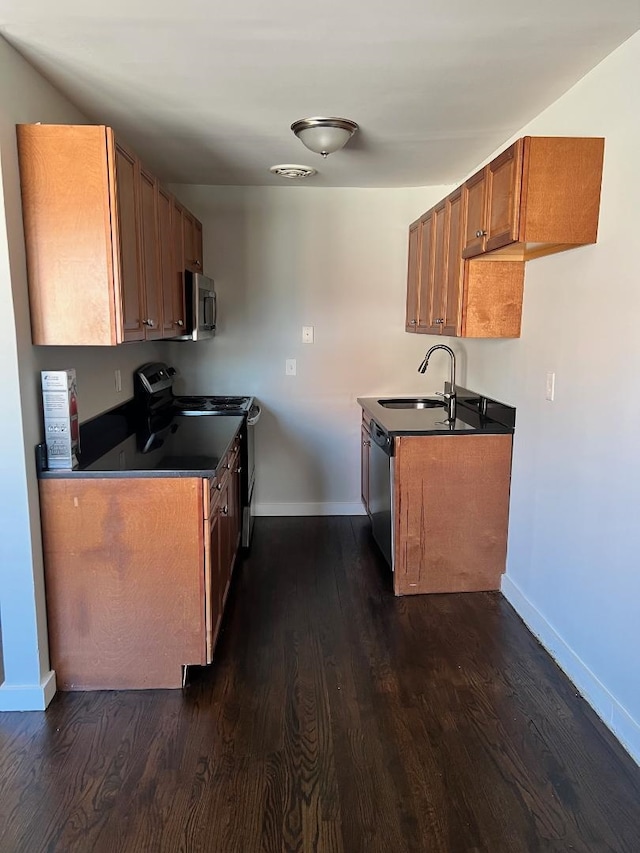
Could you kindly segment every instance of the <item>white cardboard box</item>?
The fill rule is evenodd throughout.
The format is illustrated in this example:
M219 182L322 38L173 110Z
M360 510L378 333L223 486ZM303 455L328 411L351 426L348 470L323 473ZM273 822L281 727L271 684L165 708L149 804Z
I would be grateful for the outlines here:
M48 459L48 468L53 469L70 469L78 466L79 436L76 373L74 368L60 371L41 371L45 436Z

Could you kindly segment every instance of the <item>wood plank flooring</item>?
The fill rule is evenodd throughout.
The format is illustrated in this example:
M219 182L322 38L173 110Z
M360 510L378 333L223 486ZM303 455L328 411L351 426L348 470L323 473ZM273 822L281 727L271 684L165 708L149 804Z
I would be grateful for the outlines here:
M0 714L0 853L178 853L261 853L297 851L324 853L533 853L537 851L640 852L640 771L499 595L487 593L393 598L388 570L372 544L365 518L264 518L257 521L252 555L238 568L214 667L192 671L186 690L58 694L46 713Z

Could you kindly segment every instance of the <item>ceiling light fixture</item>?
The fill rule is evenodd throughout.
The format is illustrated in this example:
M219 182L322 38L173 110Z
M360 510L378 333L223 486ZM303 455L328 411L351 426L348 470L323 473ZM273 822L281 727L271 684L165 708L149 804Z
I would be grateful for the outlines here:
M291 129L307 148L325 157L343 148L351 137L358 129L358 125L349 119L330 117L313 117L296 121L291 125Z
M313 176L317 173L316 169L307 166L294 164L281 164L279 165L275 165L270 168L271 173L290 179L299 179Z

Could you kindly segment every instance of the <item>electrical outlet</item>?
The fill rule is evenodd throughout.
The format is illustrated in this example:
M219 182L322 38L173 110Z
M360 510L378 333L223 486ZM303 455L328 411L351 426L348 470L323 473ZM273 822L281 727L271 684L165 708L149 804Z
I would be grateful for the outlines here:
M314 343L314 326L302 326L302 342L305 343L310 344Z
M122 390L121 372L118 368L114 371L115 389L119 394Z
M297 371L296 359L287 359L285 363L285 374L288 376L295 376Z
M545 397L547 401L554 401L555 391L555 379L556 373L551 371L546 373L546 390Z

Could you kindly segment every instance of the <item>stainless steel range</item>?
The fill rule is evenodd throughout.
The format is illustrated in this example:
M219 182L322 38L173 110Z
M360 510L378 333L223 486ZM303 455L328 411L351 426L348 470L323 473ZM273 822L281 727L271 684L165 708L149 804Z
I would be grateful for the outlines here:
M161 362L144 364L134 373L134 395L139 411L139 425L138 443L142 452L154 449L163 439L163 435L170 430L175 417L218 416L232 415L244 417L241 432L241 471L242 547L249 548L254 520L255 454L254 428L260 417L260 406L252 396L182 396L173 394L173 386L177 372L173 367Z

